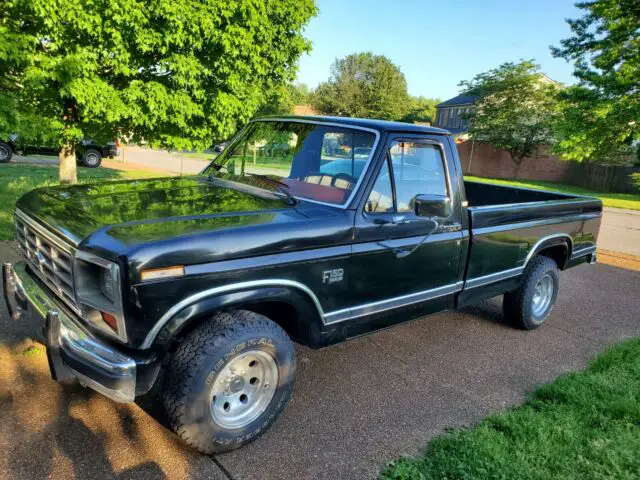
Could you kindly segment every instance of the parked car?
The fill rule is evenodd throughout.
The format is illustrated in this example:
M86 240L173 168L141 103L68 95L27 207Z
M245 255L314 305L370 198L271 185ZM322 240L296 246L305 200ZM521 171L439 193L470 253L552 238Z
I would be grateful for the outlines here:
M4 142L0 141L0 163L5 163L10 161L12 157L13 153L13 151L12 147L8 144Z
M78 163L89 168L98 168L104 157L117 157L117 147L116 142L110 142L105 145L100 145L91 140L84 140L78 145L76 154ZM0 141L0 163L5 163L10 161L14 152L19 152L25 154L58 155L59 151L59 147L49 146L39 146L26 144L20 141L17 135L13 135L5 141Z
M213 147L213 151L216 153L220 153L224 151L224 150L227 146L229 142L220 142L222 143L215 144Z
M317 349L402 322L504 295L504 315L515 327L535 330L549 317L557 297L561 270L594 261L603 205L599 199L464 181L454 139L447 131L412 124L342 118L288 117L253 121L201 175L35 189L19 199L15 209L16 235L25 261L4 266L4 294L12 319L32 315L42 321L52 377L58 381L74 379L118 402L128 402L157 388L172 429L190 446L204 453L225 452L250 442L272 425L290 399L296 372L295 342ZM283 158L290 162L289 169L279 169L248 146L282 141L288 137L291 148ZM322 150L324 136L369 152L367 159L333 160Z

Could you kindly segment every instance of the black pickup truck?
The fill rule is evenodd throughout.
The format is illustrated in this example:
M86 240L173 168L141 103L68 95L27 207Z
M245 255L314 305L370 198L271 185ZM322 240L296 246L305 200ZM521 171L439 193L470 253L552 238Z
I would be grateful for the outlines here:
M118 153L116 142L111 142L101 145L89 139L85 139L78 143L76 150L77 163L89 168L96 168L100 166L103 158L116 157ZM15 151L25 155L33 154L50 155L58 155L61 148L50 145L33 145L24 141L15 134L6 139L0 138L0 163L6 163L10 161Z
M447 131L409 124L329 117L285 117L252 121L200 175L37 189L21 197L15 209L16 237L25 262L4 265L4 293L11 317L34 315L41 320L52 376L58 380L74 379L119 402L130 402L153 389L160 392L172 428L186 443L204 453L223 452L247 443L268 428L289 401L296 371L294 342L320 348L408 320L479 302L504 293L504 316L516 327L534 330L549 316L557 296L561 270L595 261L602 206L597 199L464 181L454 141Z

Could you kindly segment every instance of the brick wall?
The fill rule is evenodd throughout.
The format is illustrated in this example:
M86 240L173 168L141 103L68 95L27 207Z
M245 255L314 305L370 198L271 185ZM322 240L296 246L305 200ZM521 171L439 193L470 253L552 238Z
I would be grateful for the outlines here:
M476 141L474 146L472 141L468 140L458 144L458 151L464 174L477 176L497 178L516 178L516 168L508 152L497 149L486 143ZM562 182L565 178L571 166L570 162L566 162L548 154L546 148L542 148L537 156L524 159L517 176L522 179ZM471 157L472 146L474 155Z
M640 168L628 166L611 166L583 164L569 161L563 161L552 155L548 154L548 148L541 148L539 155L524 160L516 177L516 168L508 152L497 149L484 142L474 142L468 140L457 144L458 151L464 174L491 178L519 178L525 180L536 180L556 182L585 187L604 192L631 193L637 193L637 187L632 183L630 175L634 173L640 173ZM474 152L471 158L472 147Z

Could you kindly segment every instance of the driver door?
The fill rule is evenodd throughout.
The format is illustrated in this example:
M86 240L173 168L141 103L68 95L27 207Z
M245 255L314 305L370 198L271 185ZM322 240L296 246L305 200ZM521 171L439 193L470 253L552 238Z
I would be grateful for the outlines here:
M445 308L458 288L457 282L460 258L462 234L459 209L453 207L449 216L439 218L419 216L415 214L415 197L426 194L447 196L454 206L459 204L450 182L449 170L455 171L452 163L448 165L444 145L437 139L402 137L391 138L387 145L387 153L378 167L376 178L356 216L353 252L353 287L357 293L356 297L363 305L352 308L351 317L432 301Z

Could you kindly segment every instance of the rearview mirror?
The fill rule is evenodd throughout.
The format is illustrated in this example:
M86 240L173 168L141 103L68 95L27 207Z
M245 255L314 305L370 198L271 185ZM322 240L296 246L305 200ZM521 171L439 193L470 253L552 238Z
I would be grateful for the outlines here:
M418 216L427 217L447 217L451 215L452 208L450 199L445 196L427 194L416 195L414 199L415 214Z

